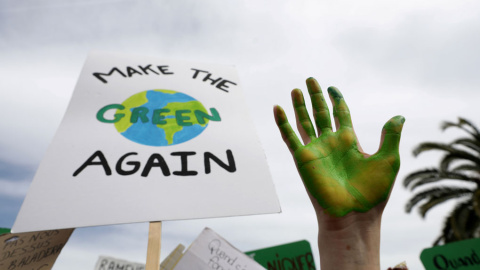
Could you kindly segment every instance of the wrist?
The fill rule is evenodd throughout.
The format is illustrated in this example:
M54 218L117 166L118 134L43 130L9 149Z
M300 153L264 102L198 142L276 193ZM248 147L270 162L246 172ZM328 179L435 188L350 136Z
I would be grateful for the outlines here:
M383 206L378 206L365 213L352 212L342 217L335 217L320 211L316 211L319 229L318 242L320 254L321 266L322 270L338 269L347 270L351 269L360 270L376 270L380 269L380 260L379 256L380 248L380 237L381 217L383 210Z

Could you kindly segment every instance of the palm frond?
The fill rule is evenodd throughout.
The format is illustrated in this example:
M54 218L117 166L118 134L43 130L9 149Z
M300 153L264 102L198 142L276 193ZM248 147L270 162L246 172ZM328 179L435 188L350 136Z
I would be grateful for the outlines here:
M447 194L442 195L444 196L435 197L431 197L427 202L420 206L419 207L419 212L423 219L424 218L428 211L434 207L438 205L451 199L455 199L468 196L471 196L471 191L467 192L454 194L451 193Z
M473 155L469 153L463 151L459 151L457 152L448 154L443 157L440 163L440 170L442 171L446 171L450 168L449 167L452 162L460 160L460 161L467 160L472 162L476 165L480 167L480 158L476 157Z
M465 131L471 135L478 140L480 140L480 133L478 129L469 121L463 118L459 117L458 119L458 123L455 123L446 121L441 125L441 129L444 130L451 127L457 127ZM468 128L464 127L468 125Z
M480 178L474 177L461 172L453 171L441 171L437 169L433 168L434 169L427 169L414 172L406 176L403 183L406 188L410 188L411 191L418 187L427 184L443 180L462 180L475 183L480 185Z
M467 188L453 187L436 187L420 192L413 196L408 202L405 209L408 214L416 204L424 200L429 200L420 207L420 212L423 218L427 211L433 207L437 205L450 199L462 197L473 193L472 189Z
M480 166L479 166L472 164L461 164L456 167L451 169L452 172L467 171L473 172L479 175L480 175Z
M453 147L447 144L442 143L430 142L425 142L423 143L422 143L415 148L414 147L413 154L414 156L418 156L420 153L431 150L442 150L448 152L453 152L457 150Z
M432 169L427 169L416 171L407 175L404 179L403 183L404 187L408 187L411 183L417 179L421 179L426 178L433 177L439 174L439 170L434 168Z
M472 177L462 173L455 172L449 171L445 171L447 172L440 172L436 175L432 175L431 177L420 179L416 181L410 186L410 190L414 191L417 187L436 182L444 180L458 180L475 183L475 184L479 185L480 183L480 179L478 178Z
M459 118L459 124L462 125L467 125L473 130L475 134L480 135L480 133L478 129L476 127L472 122L464 118L460 117Z
M469 138L462 138L455 140L449 144L453 147L458 145L466 147L476 152L476 153L480 153L480 141Z
M473 161L475 163L480 165L480 157L476 156L471 153L451 146L446 144L440 143L428 142L424 142L426 143L422 143L416 147L413 151L414 156L417 156L421 153L432 150L439 150L447 152L447 156L451 156L456 157L460 159L465 159Z

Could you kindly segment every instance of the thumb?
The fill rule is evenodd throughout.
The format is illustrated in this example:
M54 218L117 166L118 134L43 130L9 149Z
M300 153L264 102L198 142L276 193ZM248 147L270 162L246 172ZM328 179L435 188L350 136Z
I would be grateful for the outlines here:
M380 147L378 153L387 154L393 154L398 153L399 146L401 134L403 126L405 119L403 116L395 116L388 121L384 126L382 130L382 134L381 138Z

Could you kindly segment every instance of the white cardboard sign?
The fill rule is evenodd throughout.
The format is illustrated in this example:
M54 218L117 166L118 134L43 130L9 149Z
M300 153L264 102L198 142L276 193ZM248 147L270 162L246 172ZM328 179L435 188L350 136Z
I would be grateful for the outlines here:
M210 270L214 269L237 270L265 270L263 267L247 255L240 251L215 232L209 228L205 228L202 232L189 247L175 267L174 270Z
M133 56L98 52L90 54L84 66L64 118L37 172L12 230L18 232L138 222L204 218L280 212L280 208L265 158L246 108L239 80L234 67L169 60L143 56Z
M99 257L95 266L94 270L121 270L119 269L126 270L145 270L145 264L141 263L132 262L107 256L99 256Z

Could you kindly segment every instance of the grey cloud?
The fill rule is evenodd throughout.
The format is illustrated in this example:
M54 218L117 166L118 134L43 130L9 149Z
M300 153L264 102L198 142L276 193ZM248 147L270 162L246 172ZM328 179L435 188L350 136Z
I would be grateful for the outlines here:
M8 180L13 180L11 181L20 180L30 179L34 176L35 168L30 165L27 165L15 163L2 157L0 157L0 178Z
M480 83L478 72L480 65L480 38L477 33L480 29L480 17L469 17L458 19L454 22L450 21L447 12L417 12L408 15L391 27L373 27L361 26L350 28L339 35L335 42L342 52L360 65L369 67L389 77L393 76L396 80L411 81L415 80L428 86L463 86Z

